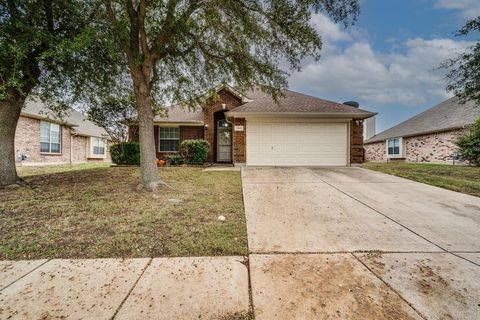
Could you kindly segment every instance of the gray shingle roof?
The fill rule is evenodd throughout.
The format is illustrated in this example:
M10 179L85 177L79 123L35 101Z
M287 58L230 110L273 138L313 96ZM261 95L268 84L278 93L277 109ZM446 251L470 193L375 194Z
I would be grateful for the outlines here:
M92 122L86 119L84 115L79 112L74 110L68 111L68 113L63 119L59 119L52 111L45 107L43 103L37 100L30 99L26 101L21 113L24 116L31 117L39 119L45 119L50 120L64 124L73 128L76 134L81 135L87 136L102 137L106 137L107 133L104 129L98 126Z
M233 110L228 114L243 113L320 113L336 115L343 114L348 114L352 116L365 117L369 117L376 114L364 110L343 104L330 101L292 91L288 90L285 92L285 96L279 99L278 104L268 95L260 95L256 100L247 103Z
M474 102L468 102L464 104L460 104L457 97L453 97L395 126L380 133L365 141L366 144L382 141L394 137L405 137L450 130L462 128L467 125L473 123L476 119L480 117L480 106L476 106Z
M180 105L175 105L167 109L167 115L159 115L155 116L154 121L159 122L203 122L204 116L203 111L200 109L194 111Z
M334 116L347 115L352 117L365 118L375 115L375 113L370 112L343 104L330 101L288 90L285 92L286 96L280 99L277 105L270 95L257 89L246 92L244 99L245 103L228 113L232 115L243 113L285 113L283 114L296 113L315 114L317 113ZM204 114L202 110L191 111L186 108L179 105L169 107L167 116L157 116L154 120L158 122L202 122Z

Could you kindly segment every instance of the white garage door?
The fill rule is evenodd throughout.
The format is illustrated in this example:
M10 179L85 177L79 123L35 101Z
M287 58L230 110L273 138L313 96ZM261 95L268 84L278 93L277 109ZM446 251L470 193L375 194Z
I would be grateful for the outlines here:
M256 120L257 121L247 120L247 165L254 165L297 166L347 166L347 136L348 130L347 123L284 122L264 121Z

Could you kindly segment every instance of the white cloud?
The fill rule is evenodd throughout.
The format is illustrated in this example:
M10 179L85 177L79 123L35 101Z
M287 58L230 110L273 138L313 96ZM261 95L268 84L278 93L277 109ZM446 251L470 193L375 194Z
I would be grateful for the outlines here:
M462 16L467 19L474 18L480 16L480 0L438 0L435 6L436 8L449 9L459 10Z
M323 53L323 57L317 62L306 62L301 72L293 75L290 80L291 87L302 88L306 91L315 92L321 95L332 95L341 96L347 99L357 99L372 104L397 104L407 106L421 105L433 97L438 100L449 97L445 91L444 70L435 70L442 61L455 56L464 48L473 43L464 41L457 41L450 39L432 39L428 40L420 38L410 39L400 45L401 53L390 53L384 54L374 51L366 39L358 39L351 34L345 35L335 33L327 39L335 49ZM335 45L334 38L338 41L351 41L344 49Z
M322 40L329 42L344 41L348 41L353 40L349 33L345 30L341 28L339 24L336 24L323 14L318 13L313 15L311 20L313 25L322 37Z

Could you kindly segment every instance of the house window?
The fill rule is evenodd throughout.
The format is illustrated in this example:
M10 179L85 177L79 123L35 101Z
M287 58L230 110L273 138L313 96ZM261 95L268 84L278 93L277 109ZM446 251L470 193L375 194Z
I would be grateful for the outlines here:
M179 149L179 128L177 127L160 127L159 130L159 150L162 152L167 152L178 151Z
M44 121L40 121L40 153L55 153L57 154L61 152L61 130L60 125Z
M393 138L387 140L387 154L388 156L397 157L401 156L401 138Z
M93 148L92 153L93 151L93 155L105 155L105 143L104 139L100 138L93 137L92 140L93 138L92 144Z

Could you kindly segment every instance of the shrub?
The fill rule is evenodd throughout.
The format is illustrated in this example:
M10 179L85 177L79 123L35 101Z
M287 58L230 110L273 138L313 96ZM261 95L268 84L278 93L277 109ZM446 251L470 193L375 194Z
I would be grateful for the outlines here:
M206 162L208 157L209 145L207 141L202 139L197 139L193 140L185 140L181 143L181 147L180 149L183 156L187 164L196 165L201 165Z
M466 160L470 163L480 167L480 118L470 126L464 134L460 136L456 143L459 148L459 154L461 159Z
M110 152L112 161L116 164L125 165L140 165L140 146L138 142L120 142L122 143L115 144L110 147Z
M171 155L167 155L165 156L165 160L167 161L169 165L180 165L184 164L185 161L182 155L178 154L173 154Z

